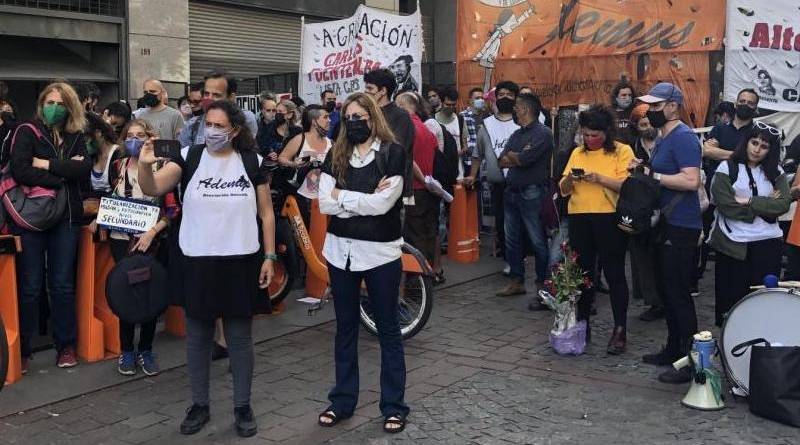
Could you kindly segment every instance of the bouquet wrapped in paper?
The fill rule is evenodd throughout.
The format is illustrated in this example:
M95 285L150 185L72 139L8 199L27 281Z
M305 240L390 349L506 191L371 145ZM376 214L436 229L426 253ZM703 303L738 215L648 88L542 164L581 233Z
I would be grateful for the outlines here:
M561 246L564 257L562 261L553 266L551 279L545 281L545 289L539 290L539 295L543 301L555 314L553 326L550 332L550 342L556 353L577 355L582 354L585 348L586 338L586 321L576 321L577 304L581 296L581 290L591 286L591 282L577 264L578 255L565 244Z

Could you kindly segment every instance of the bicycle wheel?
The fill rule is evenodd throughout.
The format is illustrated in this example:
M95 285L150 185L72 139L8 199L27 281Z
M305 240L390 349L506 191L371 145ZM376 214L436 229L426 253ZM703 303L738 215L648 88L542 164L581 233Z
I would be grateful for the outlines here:
M281 303L291 291L297 272L295 267L297 255L296 250L296 246L293 240L290 229L285 219L278 219L276 222L276 240L278 259L274 264L274 274L273 279L268 288L272 306L274 307Z
M2 316L0 316L0 392L5 384L8 369L9 351L5 328L3 323Z
M400 291L399 302L399 317L402 339L410 339L423 328L429 319L433 305L433 283L429 274L404 272L403 285ZM361 296L360 315L361 322L365 329L373 335L377 335L377 328L371 308L369 299L364 289ZM421 261L421 256L415 249L410 252ZM408 246L404 246L405 251L412 249Z

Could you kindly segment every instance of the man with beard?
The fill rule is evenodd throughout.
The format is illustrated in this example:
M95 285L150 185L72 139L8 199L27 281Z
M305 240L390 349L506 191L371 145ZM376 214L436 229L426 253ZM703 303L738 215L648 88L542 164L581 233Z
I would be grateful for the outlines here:
M397 89L395 92L395 97L401 93L407 91L419 92L419 87L411 74L411 66L413 62L412 56L408 55L402 55L395 60L389 67L390 71L394 74L397 85Z

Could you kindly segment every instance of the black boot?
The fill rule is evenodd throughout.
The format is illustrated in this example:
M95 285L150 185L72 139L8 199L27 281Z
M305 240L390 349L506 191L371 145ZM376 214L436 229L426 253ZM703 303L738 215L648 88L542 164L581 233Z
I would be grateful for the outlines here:
M210 413L209 406L203 406L194 404L187 410L187 414L180 426L180 433L186 435L191 435L200 431L210 420Z
M234 408L235 420L235 425L237 433L240 437L253 437L257 432L257 427L251 407L248 405L245 406Z

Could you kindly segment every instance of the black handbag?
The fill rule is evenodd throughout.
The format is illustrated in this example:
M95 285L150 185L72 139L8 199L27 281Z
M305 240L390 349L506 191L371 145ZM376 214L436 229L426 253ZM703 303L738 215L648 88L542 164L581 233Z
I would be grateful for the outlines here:
M758 338L740 344L731 349L731 354L738 357L744 354L747 348L752 346L750 361L749 392L748 404L751 412L759 416L785 424L800 427L800 346L772 346L766 339Z

